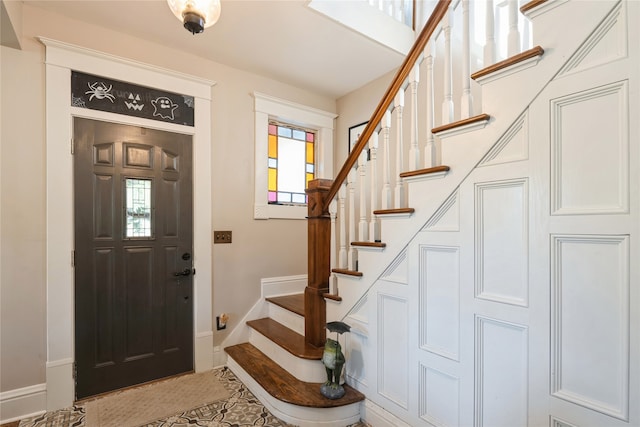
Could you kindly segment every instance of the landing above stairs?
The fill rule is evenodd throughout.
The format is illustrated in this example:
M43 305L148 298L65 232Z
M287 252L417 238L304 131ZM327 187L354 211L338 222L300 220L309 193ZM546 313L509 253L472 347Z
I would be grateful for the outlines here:
M335 408L361 402L366 397L361 393L345 384L344 386L346 393L342 398L334 400L324 397L320 392L321 383L308 383L299 380L282 368L251 344L245 343L225 348L226 353L266 391L278 400L299 406L315 408Z

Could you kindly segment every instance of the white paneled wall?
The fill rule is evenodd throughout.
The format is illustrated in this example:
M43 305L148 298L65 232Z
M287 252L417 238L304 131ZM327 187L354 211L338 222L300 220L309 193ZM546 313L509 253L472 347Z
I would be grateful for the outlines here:
M640 3L624 2L612 5L564 63L528 106L518 111L477 158L477 163L441 201L377 276L368 291L343 318L356 329L347 346L355 361L348 361L347 381L365 392L369 399L411 426L536 426L567 427L640 425L640 262L640 128L635 118L640 112L640 52L626 43L638 36L637 26L629 25L640 17ZM390 128L397 111L380 128L378 157L400 137ZM508 20L510 37L515 39L511 9L514 1L500 2L505 14L491 18ZM397 221L383 220L379 231L383 241L389 233L402 229ZM443 112L442 95L434 104L437 117ZM426 134L421 140L420 153L428 153ZM529 33L520 27L518 37L523 41ZM412 101L404 112L411 117ZM394 183L391 177L388 193L393 193ZM512 80L512 87L528 83ZM430 80L422 75L419 83Z

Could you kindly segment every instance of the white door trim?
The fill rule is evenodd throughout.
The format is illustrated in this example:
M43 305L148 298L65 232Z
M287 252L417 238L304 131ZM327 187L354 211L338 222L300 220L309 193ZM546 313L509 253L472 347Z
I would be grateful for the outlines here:
M74 304L72 254L74 237L73 198L73 165L71 151L73 117L84 117L193 135L194 160L193 164L194 184L194 264L197 274L194 278L194 355L196 372L211 369L213 365L212 299L211 142L211 89L215 82L164 69L45 38L38 38L46 47L46 221L47 356L46 375L47 411L72 406L75 396L73 376L74 346ZM71 69L195 97L195 127L190 127L79 108L71 107Z

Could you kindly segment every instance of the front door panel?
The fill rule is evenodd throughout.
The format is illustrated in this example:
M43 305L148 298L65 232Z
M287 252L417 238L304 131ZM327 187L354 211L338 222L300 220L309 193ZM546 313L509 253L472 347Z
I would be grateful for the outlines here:
M192 144L189 136L137 127L76 118L74 122L75 266L75 333L77 376L76 395L81 398L193 370L192 191Z

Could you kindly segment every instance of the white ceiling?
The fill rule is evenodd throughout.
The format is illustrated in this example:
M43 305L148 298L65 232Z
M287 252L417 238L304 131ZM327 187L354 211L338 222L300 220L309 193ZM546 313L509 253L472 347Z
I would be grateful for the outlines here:
M109 28L234 67L249 71L332 97L338 98L398 67L404 59L400 54L318 13L307 6L308 0L222 0L221 18L214 26L197 35L190 34L174 16L164 0L109 0L80 0L68 1L46 0L24 0L24 3L43 8L82 21Z

